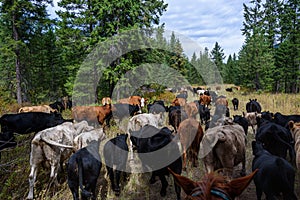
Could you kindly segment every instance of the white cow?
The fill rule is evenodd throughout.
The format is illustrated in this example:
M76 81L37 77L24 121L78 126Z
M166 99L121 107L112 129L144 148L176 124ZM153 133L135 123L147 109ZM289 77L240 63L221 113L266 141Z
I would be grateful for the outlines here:
M37 133L33 139L31 143L30 163L31 169L29 177L29 193L27 199L34 199L34 184L36 180L38 167L43 163L44 163L51 168L49 186L51 186L54 181L57 181L56 176L57 178L58 168L61 167L64 161L69 158L73 151L75 151L79 144L74 144L75 138L84 132L85 133L93 132L94 128L88 125L87 121L82 121L82 122L74 124L70 122L66 122L58 126L46 129ZM86 136L81 136L75 141L80 141L80 147L83 147L89 143L83 139L86 138L90 138ZM99 131L95 131L99 134L99 138L103 138L103 130L102 129Z

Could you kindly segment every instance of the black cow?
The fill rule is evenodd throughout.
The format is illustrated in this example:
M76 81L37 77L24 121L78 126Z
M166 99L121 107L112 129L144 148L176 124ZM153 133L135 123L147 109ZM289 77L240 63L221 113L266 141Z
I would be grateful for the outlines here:
M51 108L56 110L61 113L64 109L65 111L65 108L62 102L57 101L48 105L51 107Z
M176 132L178 127L180 123L180 122L188 118L188 116L185 110L180 106L171 106L169 109L169 115L168 113L169 119L169 124L173 126L175 130Z
M260 200L263 192L266 196L266 199L277 199L276 196L283 194L283 199L288 200L296 200L297 198L294 192L295 171L291 164L285 160L277 156L272 155L268 151L264 149L261 143L253 141L252 143L253 155L255 156L252 163L252 170L259 169L257 173L254 177L254 182L256 187L256 191L257 199Z
M261 114L261 118L271 122L274 122L274 119L273 121L274 114L268 111L264 111L259 114Z
M233 98L232 101L232 105L233 103L234 110L238 110L239 102L240 101L236 98Z
M128 136L128 134L121 134L109 140L104 146L104 157L108 174L111 182L111 186L116 195L119 196L120 192L120 177L122 171L125 179L126 177L126 171L125 173L128 154L128 146L126 141ZM113 169L114 165L117 168Z
M249 112L254 112L261 113L261 109L262 109L260 104L259 103L258 101L257 103L257 99L249 99L249 101L246 105L246 110L249 114Z
M137 105L125 104L121 104L122 103L118 104L113 104L112 109L112 115L120 120L124 120L122 119L126 117L131 117L135 115L136 113L140 112L140 107Z
M216 92L214 91L210 91L211 100L214 104L218 96Z
M203 121L206 125L207 123L210 119L211 115L210 117L210 109L207 107L201 104L200 103L198 108L200 117L201 124L203 124Z
M33 132L38 132L47 128L53 127L63 123L69 121L73 122L73 119L69 120L63 119L62 115L59 113L54 113L32 112L27 112L29 113L8 114L4 114L0 119L1 128L2 132L8 132L21 134L25 134Z
M150 180L150 184L155 182L155 178L157 175L160 179L162 186L160 192L161 197L166 195L166 189L168 185L165 175L169 175L168 167L177 174L181 174L182 170L182 161L181 156L177 142L173 141L173 136L170 130L165 127L161 129L158 129L150 125L145 125L141 130L137 131L132 131L130 138L133 144L137 147L137 151L140 159L142 163L143 168L149 167L152 172L152 176ZM178 200L180 199L180 187L176 184L174 179L174 184L177 197Z
M188 95L188 93L186 92L182 92L175 97L177 98L182 98L187 99Z
M256 141L263 143L265 149L269 151L272 154L281 157L285 159L287 155L287 151L289 151L289 155L291 160L294 161L295 157L295 151L293 147L293 140L291 134L288 129L285 128L277 124L272 122L264 121L260 126L258 129L255 137Z
M288 128L288 123L289 121L300 122L300 115L284 115L278 112L274 114L273 122L282 126Z
M234 115L233 118L233 122L234 122L242 126L246 135L247 135L248 131L248 128L249 124L247 119L241 115Z
M232 92L234 90L231 88L226 88L225 90L228 92Z
M163 113L168 111L168 107L165 106L164 101L160 100L156 100L158 101L154 101L153 104L148 104L147 107L149 113L157 114L159 113Z
M67 164L68 185L72 193L74 200L78 200L79 198L78 187L81 191L81 195L82 199L86 199L90 198L92 199L96 199L96 190L97 180L99 176L102 165L101 160L99 153L99 145L100 145L98 141L92 141L88 146L83 148L79 150L71 156Z

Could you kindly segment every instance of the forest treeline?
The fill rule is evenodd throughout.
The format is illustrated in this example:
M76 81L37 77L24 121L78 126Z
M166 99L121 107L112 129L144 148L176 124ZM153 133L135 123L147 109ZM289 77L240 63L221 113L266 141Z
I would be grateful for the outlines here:
M299 12L300 0L252 0L244 5L244 16L241 34L245 36L245 42L238 53L226 57L220 44L216 42L212 51L206 48L202 51L196 52L189 58L185 55L181 42L174 33L167 40L164 35L164 24L160 23L160 18L167 9L167 4L162 0L142 1L126 0L122 1L114 0L83 0L79 1L71 0L62 0L58 2L57 19L52 19L46 7L54 3L50 0L20 0L16 1L6 0L0 0L0 92L1 98L9 101L13 100L20 104L24 102L30 102L34 104L49 101L54 101L63 96L72 96L75 82L78 71L86 69L81 65L99 44L130 30L144 30L139 32L140 36L130 38L132 43L140 43L142 40L147 48L139 49L124 53L126 47L131 46L119 40L109 43L110 47L106 49L105 55L112 55L117 57L109 63L103 58L94 63L92 68L88 68L85 73L89 75L88 81L77 82L76 86L83 88L74 95L85 98L84 85L90 82L95 93L90 101L97 102L102 96L110 96L114 90L132 83L123 79L125 74L146 63L158 63L170 67L179 72L189 84L201 85L214 83L218 80L216 71L219 71L224 83L231 83L260 91L295 93L299 92L300 62L300 47ZM155 83L148 82L145 86L159 91L166 87L159 81ZM143 72L149 76L160 74L150 70ZM97 70L105 67L100 77ZM182 76L174 77L181 83ZM163 75L165 70L169 68L161 68Z

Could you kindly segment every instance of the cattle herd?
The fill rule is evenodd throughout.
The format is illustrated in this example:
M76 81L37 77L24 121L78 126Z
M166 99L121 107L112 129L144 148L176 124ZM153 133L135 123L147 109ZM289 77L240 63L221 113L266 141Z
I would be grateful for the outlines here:
M231 117L227 97L208 90L196 89L194 95L198 99L190 102L186 91L180 92L168 106L164 100L157 100L150 102L145 98L138 96L130 96L115 103L109 97L103 98L101 106L75 106L69 101L56 102L49 105L45 105L20 108L18 113L4 114L0 119L1 128L0 141L0 152L7 148L14 148L17 144L15 138L19 135L34 133L31 143L29 185L29 191L27 199L35 199L34 186L37 178L38 168L42 166L48 166L50 170L50 179L46 190L50 189L54 184L58 184L57 177L60 171L67 171L67 182L74 199L97 199L96 189L101 169L105 164L112 190L118 197L121 192L120 181L128 179L128 166L139 163L144 171L152 173L149 183L155 183L157 176L161 183L160 196L166 196L168 183L165 175L172 174L174 181L174 191L178 200L182 198L181 189L183 189L185 199L233 199L239 196L253 180L256 188L256 198L261 200L263 193L266 199L277 199L280 195L282 199L290 200L297 199L295 191L295 175L300 166L300 115L284 115L278 112L274 113L263 111L261 106L257 99L250 99L245 106L246 112ZM188 166L198 169L200 160L203 164L206 173L198 183L180 174L184 171L188 172ZM109 139L106 130L110 130L112 119L117 124L123 122L127 123L127 130L116 133ZM252 173L246 176L246 149L247 143L251 143L253 156L252 163ZM72 111L72 119L64 119L61 113L68 108ZM254 141L247 141L248 127L252 128L254 136ZM236 97L231 102L235 111L239 109L239 101ZM236 171L238 166L242 166L237 178ZM231 181L227 181L228 176Z

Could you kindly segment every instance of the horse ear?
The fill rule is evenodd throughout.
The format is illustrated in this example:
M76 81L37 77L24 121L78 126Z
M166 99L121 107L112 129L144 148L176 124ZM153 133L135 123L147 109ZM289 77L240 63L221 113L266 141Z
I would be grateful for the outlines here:
M253 178L256 173L257 173L258 169L252 172L252 173L247 176L242 177L231 180L228 184L229 188L230 188L228 192L229 193L231 197L236 197L240 195L246 188L249 185Z
M176 184L180 186L184 191L187 195L191 194L194 188L198 187L198 184L195 182L186 177L179 175L174 172L169 168L168 169L171 174L172 174Z

